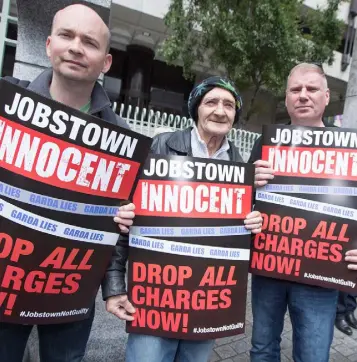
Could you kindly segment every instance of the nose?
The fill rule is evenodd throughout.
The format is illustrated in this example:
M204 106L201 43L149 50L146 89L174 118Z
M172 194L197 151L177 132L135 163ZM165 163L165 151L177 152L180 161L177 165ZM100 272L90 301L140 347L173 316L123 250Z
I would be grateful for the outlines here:
M307 92L307 91L305 87L303 87L300 92L299 97L302 100L306 100L308 99Z
M215 110L215 114L222 116L226 114L224 108L222 100L221 102L220 100Z
M76 37L72 39L71 44L70 42L69 52L73 54L79 55L83 54L82 42L81 41L78 37Z

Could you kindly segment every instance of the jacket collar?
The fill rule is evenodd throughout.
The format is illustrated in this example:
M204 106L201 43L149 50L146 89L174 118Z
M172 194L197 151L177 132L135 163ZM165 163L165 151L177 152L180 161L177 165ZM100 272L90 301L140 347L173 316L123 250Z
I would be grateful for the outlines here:
M191 136L192 126L184 130L175 132L167 139L166 144L171 150L180 155L192 156L191 141ZM228 141L229 146L228 153L231 161L243 162L238 150L232 143L233 142Z
M41 73L35 80L31 82L27 88L41 95L51 99L50 90L50 85L52 78L53 70L50 68ZM91 95L91 108L89 113L94 114L98 113L105 108L110 106L111 103L105 91L101 85L97 82L96 82Z
M174 132L170 138L166 142L168 147L179 154L186 155L192 155L191 142L191 135L192 127L190 127L183 130Z

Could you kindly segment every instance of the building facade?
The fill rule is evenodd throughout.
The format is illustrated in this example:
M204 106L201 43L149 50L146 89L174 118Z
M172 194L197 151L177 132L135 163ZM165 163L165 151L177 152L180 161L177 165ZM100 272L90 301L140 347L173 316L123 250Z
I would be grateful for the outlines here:
M215 74L215 70L210 68L208 64L195 64L196 79L188 80L183 77L181 66L168 65L158 53L158 49L168 32L163 19L169 7L170 0L112 0L110 7L110 17L109 22L112 35L111 50L113 57L113 64L111 69L103 79L103 83L113 101L120 105L136 107L183 116L187 116L187 101L190 91L196 82L211 74ZM47 65L44 49L36 51L36 55L45 61L35 60L31 71L24 72L19 70L27 67L28 57L21 58L27 50L22 46L16 53L16 47L18 43L18 12L15 0L1 0L2 12L0 27L0 70L2 76L14 74L23 78L25 73L29 81ZM331 91L331 103L326 112L326 116L333 120L334 116L342 113L350 66L349 65L355 31L355 15L353 11L353 7L357 1L344 2L340 7L338 17L346 23L346 31L340 47L335 52L335 61L331 66L324 65ZM261 91L258 101L262 106L258 114L254 116L245 127L249 130L255 132L260 132L262 124L268 124L285 121L287 117L284 102L278 100L267 91ZM314 9L324 5L327 0L304 0L304 6ZM32 19L32 27L41 29L42 33L49 30L49 25L44 26L40 16ZM245 92L242 97L247 105L251 96L249 92ZM41 41L45 41L46 34L42 34ZM52 3L48 1L42 3Z

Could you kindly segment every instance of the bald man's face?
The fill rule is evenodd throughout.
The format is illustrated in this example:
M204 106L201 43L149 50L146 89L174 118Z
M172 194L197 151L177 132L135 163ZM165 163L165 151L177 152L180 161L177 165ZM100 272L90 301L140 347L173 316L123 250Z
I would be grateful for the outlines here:
M70 80L81 81L90 83L95 81L99 76L101 72L105 73L110 69L112 58L107 52L109 37L109 31L107 27L100 17L91 9L82 5L73 5L64 9L57 13L54 19L51 35L47 38L46 50L54 71L58 75Z

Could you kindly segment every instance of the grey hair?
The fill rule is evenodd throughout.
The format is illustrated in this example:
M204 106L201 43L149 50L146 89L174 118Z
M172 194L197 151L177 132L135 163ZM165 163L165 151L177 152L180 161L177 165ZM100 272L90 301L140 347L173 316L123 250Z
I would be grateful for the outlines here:
M323 80L323 84L326 91L328 89L328 85L326 76L323 70L319 65L311 63L300 63L298 64L292 68L287 79L287 83L288 83L290 78L295 71L301 69L308 71L313 71L317 73L321 76Z

